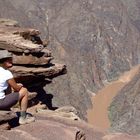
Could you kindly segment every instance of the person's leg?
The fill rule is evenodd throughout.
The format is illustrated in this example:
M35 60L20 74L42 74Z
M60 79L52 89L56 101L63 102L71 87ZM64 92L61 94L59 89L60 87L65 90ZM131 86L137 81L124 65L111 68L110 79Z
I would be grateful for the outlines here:
M25 88L23 86L19 92L19 98L20 108L21 112L20 113L19 123L22 124L26 124L34 121L35 119L35 118L30 116L29 118L26 114L28 102L28 90Z
M26 117L26 114L28 102L28 90L25 88L21 88L21 90L19 92L19 100L21 115L22 117Z
M6 95L4 99L0 99L0 110L10 110L11 107L15 105L18 101L19 97L19 93L18 92L14 92L16 93L13 93Z

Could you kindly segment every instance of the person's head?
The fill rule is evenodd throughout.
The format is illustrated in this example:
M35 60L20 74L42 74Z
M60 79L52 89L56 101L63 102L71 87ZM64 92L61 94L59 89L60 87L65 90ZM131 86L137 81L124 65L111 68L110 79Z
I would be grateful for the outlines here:
M6 50L0 50L0 64L3 68L7 69L12 67L12 54Z

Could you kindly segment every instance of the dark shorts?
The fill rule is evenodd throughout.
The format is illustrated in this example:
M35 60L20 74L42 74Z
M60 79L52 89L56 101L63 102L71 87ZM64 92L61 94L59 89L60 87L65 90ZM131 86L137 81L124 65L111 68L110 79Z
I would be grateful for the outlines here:
M8 110L14 105L18 102L19 97L19 93L18 92L14 92L16 93L12 93L7 95L6 96L4 99L0 99L0 110Z

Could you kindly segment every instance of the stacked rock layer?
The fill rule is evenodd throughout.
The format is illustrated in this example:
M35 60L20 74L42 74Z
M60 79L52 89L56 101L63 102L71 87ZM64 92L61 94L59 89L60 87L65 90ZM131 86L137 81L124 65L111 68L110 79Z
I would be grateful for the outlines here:
M27 78L28 76L28 79L41 78L43 77L44 79L46 78L51 79L56 76L57 76L66 72L66 66L63 64L54 64L50 62L53 58L52 54L51 54L50 50L47 49L47 43L43 43L43 42L39 36L40 32L38 30L26 28L23 28L13 25L8 26L7 21L5 26L4 21L0 23L0 49L5 49L12 53L13 55L13 65L14 65L11 69L15 77L18 81L27 82L28 84ZM8 22L11 23L11 21Z

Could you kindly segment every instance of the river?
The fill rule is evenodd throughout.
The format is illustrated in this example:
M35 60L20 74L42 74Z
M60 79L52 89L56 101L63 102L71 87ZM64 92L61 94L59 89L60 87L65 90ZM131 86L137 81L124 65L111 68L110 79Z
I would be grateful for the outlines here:
M108 118L108 108L113 99L117 94L125 85L126 84L135 76L138 71L140 67L140 66L136 66L129 71L124 73L118 80L110 83L96 93L96 95L92 97L92 100L93 108L88 110L87 113L88 123L89 123L104 130L107 130L110 126L110 122Z

